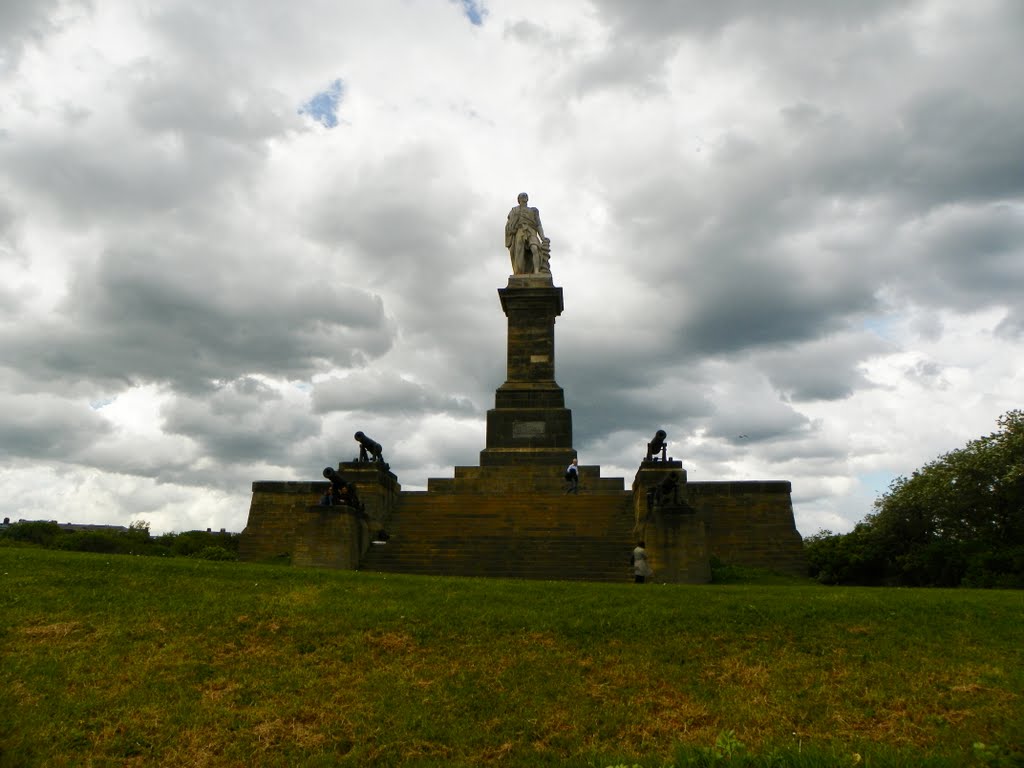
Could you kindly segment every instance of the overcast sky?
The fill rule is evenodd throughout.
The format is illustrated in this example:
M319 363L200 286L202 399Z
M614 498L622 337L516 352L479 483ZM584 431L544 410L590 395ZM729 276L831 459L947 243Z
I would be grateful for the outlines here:
M378 440L404 488L423 489L428 477L451 477L453 465L476 465L485 440L485 414L505 376L506 323L496 291L511 273L503 223L521 190L540 211L566 308L556 324L556 379L565 390L580 458L630 482L653 432L662 427L691 480L790 479L799 531L850 530L893 479L995 428L998 415L1021 405L1024 386L1024 4L1016 0L873 1L765 0L384 0L339 2L2 0L0 18L0 515L113 524L146 519L154 531L245 527L253 480L317 479L323 467L357 455L356 429Z

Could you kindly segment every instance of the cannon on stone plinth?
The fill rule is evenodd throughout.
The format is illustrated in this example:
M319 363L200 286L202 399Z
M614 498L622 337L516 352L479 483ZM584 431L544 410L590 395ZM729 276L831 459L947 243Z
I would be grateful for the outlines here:
M661 461L666 461L666 453L667 449L666 434L664 430L659 429L655 434L654 438L647 445L647 452L645 457L645 461L657 461L659 452Z
M679 494L679 472L671 472L655 487L654 502L654 506L677 505L680 503Z
M360 444L360 451L358 461L363 462L375 461L378 462L383 462L382 451L382 446L367 436L361 431L357 431L354 436L355 440Z
M356 485L347 481L332 467L326 467L323 471L323 477L330 481L330 496L331 506L348 506L361 512L365 509L358 495Z
M647 488L646 501L648 515L656 509L680 509L692 511L689 505L680 496L681 487L680 483L681 477L680 472L674 471L663 477L659 482ZM685 482L685 477L681 480Z

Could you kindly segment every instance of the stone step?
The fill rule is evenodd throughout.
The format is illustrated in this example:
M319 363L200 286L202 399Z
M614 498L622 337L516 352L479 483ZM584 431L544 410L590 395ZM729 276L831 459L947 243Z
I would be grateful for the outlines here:
M628 558L633 546L632 495L623 491L577 495L551 494L442 494L429 492L403 493L390 523L388 543L373 545L362 561L361 570L388 572L536 579L581 580L621 582L629 579Z

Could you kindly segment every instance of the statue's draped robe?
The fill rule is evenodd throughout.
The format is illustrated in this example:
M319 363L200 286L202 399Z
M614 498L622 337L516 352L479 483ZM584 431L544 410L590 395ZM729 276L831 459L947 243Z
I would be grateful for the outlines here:
M542 244L542 227L537 207L516 206L509 213L505 233L505 243L510 252L513 270L513 274L530 274L540 271L540 255ZM532 252L531 246L535 246L536 254Z

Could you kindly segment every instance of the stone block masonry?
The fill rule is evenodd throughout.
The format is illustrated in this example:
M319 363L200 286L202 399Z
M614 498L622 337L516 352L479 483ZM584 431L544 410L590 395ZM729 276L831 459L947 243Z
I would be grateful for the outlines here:
M345 507L319 507L318 502L329 486L326 481L304 482L254 482L248 520L239 542L239 558L246 561L288 560L297 565L322 565L330 567L355 569L377 531L387 529L400 489L397 479L386 464L375 462L341 462L337 470L348 481L354 483L365 510L360 516Z
M564 392L555 380L555 354L554 325L563 308L562 289L540 281L511 278L509 286L497 292L508 321L506 382L496 390L495 407L487 412L486 446L480 455L481 467L541 465L555 467L567 465L576 454L572 446L572 413L565 405Z

